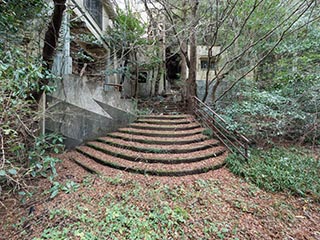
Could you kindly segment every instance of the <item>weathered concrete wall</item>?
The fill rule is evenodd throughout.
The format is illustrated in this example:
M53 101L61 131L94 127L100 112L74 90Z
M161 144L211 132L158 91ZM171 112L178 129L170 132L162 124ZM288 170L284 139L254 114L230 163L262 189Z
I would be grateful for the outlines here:
M207 70L206 68L204 69L201 68L201 59L207 60L208 58L208 48L209 47L200 45L198 46L197 47L197 68L196 79L199 80L205 80L206 78L206 74ZM212 56L217 56L219 53L221 49L221 47L219 46L214 46L212 50ZM211 70L209 73L209 78L210 80L214 78L215 77L214 70ZM188 55L190 55L190 46L188 46ZM189 68L186 69L188 75Z
M141 70L141 72L146 72L147 74L146 82L139 82L138 80L138 90L137 92L138 96L144 98L152 96L154 93L155 83L156 79L153 77L157 77L158 76L154 76L152 71L148 70L144 71L145 70ZM135 91L135 85L136 83L135 76L131 76L131 78L126 78L123 84L123 90L122 95L127 98L134 97ZM161 76L159 84L159 93L163 92L163 76ZM157 71L155 75L158 74Z
M198 98L202 100L205 94L205 87L206 81L204 80L197 80L197 94ZM219 85L216 92L216 97L220 96L227 88L228 86L226 79L219 84ZM211 84L209 87L208 95L206 99L206 103L209 103L209 105L212 101L212 93L213 85L215 84Z
M134 106L133 102L129 100L121 99L120 93L115 90L103 91L103 83L89 81L86 77L80 77L73 75L66 75L57 85L57 89L52 95L48 96L48 105L46 121L46 130L49 131L62 133L66 139L66 144L67 148L71 148L87 140L94 139L107 133L116 130L117 128L125 126L136 119Z
M206 76L207 69L202 69L201 66L201 59L208 59L208 47L206 46L197 46L197 80L205 80ZM220 52L220 48L219 46L215 46L212 50L212 56L216 56ZM210 80L214 78L214 72L212 69L209 73L209 78Z

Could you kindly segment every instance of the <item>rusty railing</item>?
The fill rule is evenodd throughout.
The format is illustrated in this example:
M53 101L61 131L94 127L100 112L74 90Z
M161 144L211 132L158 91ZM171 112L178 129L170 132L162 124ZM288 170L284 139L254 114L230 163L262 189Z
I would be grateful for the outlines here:
M194 95L193 99L193 103L192 110L193 114L197 116L201 122L203 124L212 130L216 137L232 152L236 152L240 154L248 161L248 154L249 140L244 136L238 132L234 130L228 130L228 125L226 121L206 104L196 97Z

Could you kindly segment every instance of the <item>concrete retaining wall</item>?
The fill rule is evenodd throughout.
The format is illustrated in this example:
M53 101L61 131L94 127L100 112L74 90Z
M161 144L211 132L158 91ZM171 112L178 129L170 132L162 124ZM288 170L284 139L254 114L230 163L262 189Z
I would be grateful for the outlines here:
M103 91L103 82L90 81L85 77L80 78L79 76L71 75L65 75L62 80L57 83L57 90L47 98L48 107L46 115L46 130L63 134L66 139L65 143L67 148L71 148L80 144L85 141L97 138L117 129L125 126L136 119L134 103L130 100L126 99L121 99L121 94L116 90L111 89L108 91Z

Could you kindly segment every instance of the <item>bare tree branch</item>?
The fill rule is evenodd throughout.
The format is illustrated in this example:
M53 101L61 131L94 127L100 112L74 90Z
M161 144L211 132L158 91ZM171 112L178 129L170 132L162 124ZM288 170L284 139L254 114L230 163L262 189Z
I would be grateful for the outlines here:
M228 87L214 102L216 102L220 100L241 80L245 77L251 72L267 58L281 42L285 36L289 31L291 28L310 7L311 7L312 3L308 5L297 17L282 33L278 40L274 45L258 62L245 73L241 76Z

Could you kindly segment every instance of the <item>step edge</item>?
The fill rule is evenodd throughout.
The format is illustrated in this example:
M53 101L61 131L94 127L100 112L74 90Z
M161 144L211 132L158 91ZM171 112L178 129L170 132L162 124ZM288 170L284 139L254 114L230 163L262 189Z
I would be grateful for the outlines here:
M199 146L192 148L187 148L187 146L186 147L185 149L170 149L152 148L152 149L145 147L139 147L127 145L122 145L119 143L114 142L109 140L101 139L103 138L99 138L95 140L99 142L100 142L119 148L125 147L127 149L138 152L151 153L160 153L164 154L181 153L191 153L196 151L203 150L207 149L211 147L215 147L220 145L220 142L218 141L215 143L206 143L200 146ZM152 145L156 145L154 144L149 144ZM191 144L187 144L185 145L190 145Z
M134 135L144 136L166 138L173 138L186 137L191 136L195 134L199 134L203 132L203 129L201 130L196 131L187 133L179 133L170 135L170 133L163 133L160 131L156 133L141 132L137 131L131 131L120 129L118 129L118 132L123 133ZM182 130L181 132L183 132Z
M226 160L224 160L220 163L210 166L206 166L198 168L185 170L177 171L178 170L168 171L161 171L146 169L135 168L131 167L127 167L117 164L116 164L99 159L91 157L90 155L84 152L83 153L79 153L83 155L99 164L110 167L116 169L128 172L142 174L147 175L169 177L169 176L176 177L180 177L184 176L200 174L219 169L225 166L226 164ZM103 172L99 174L103 175Z
M107 136L114 138L125 140L132 141L139 143L157 144L168 145L172 145L172 140L171 141L167 141L161 140L161 137L158 138L160 139L154 140L143 139L133 138L127 137L114 135L110 134L107 134ZM182 141L183 140L178 140L180 138L178 137L172 137L172 139L178 138L178 139L174 140L175 144L178 145L189 144L197 142L200 142L208 139L208 137L204 135L203 137L194 139L190 139ZM132 135L135 136L140 136L138 135Z
M108 155L126 160L132 162L140 162L154 164L152 163L173 164L182 164L198 162L212 158L221 156L225 151L226 153L226 149L224 148L213 153L207 155L184 159L174 159L166 160L159 158L140 158L137 156L133 156L127 155L123 153L116 153L112 151L102 148L93 144L88 143L85 145L97 151L99 151L107 155Z

